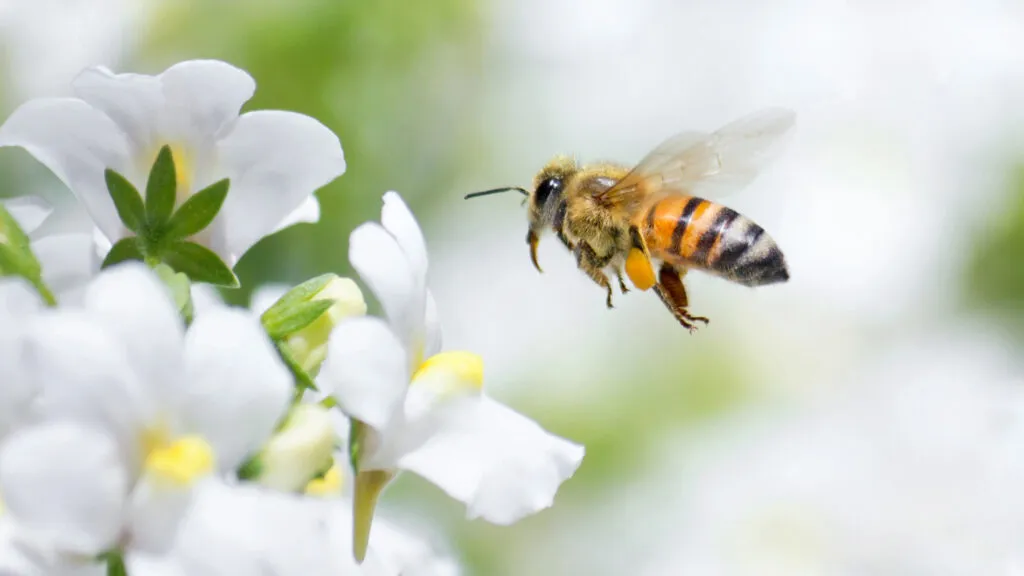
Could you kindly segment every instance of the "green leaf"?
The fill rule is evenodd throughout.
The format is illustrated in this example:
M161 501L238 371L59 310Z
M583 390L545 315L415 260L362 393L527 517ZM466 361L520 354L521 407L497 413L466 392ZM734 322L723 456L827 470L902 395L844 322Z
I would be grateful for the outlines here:
M264 323L264 327L272 339L276 340L284 338L301 330L319 318L336 302L332 299L320 299L301 303L292 308L289 313L281 316L279 320L273 323Z
M310 300L330 283L337 275L329 273L308 280L294 287L263 313L261 320L264 326L280 323L284 321L284 316L289 310L297 305Z
M190 237L205 229L211 223L218 213L225 199L229 189L229 179L223 179L207 187L189 197L174 214L163 233L163 237L168 240L177 240Z
M1 203L0 206L0 244L6 244L25 254L31 254L30 244L30 240L17 221Z
M142 228L146 218L145 209L141 197L135 187L121 175L108 168L105 172L106 184L120 219L127 229L138 234Z
M134 236L130 236L121 239L113 245L101 264L101 270L118 263L130 260L143 260L143 256L140 250L138 238Z
M168 246L161 256L161 260L177 271L185 274L194 282L202 282L225 287L235 288L239 287L239 281L231 269L220 258L217 254L205 247L193 242L176 242Z
M107 576L128 576L122 555L119 551L114 550L102 553L97 556L97 561L106 564L107 568L106 572Z
M146 219L153 229L159 228L170 218L175 203L177 186L174 159L170 147L165 145L160 150L155 160L148 178L146 190Z
M276 341L275 346L281 359L292 373L296 384L299 390L318 390L311 377L305 371L295 359L288 347L284 342Z

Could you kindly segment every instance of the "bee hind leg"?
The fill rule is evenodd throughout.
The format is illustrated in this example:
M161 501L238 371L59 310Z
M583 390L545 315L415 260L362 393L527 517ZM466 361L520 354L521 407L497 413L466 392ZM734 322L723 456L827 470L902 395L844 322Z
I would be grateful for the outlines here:
M611 259L599 257L590 245L585 242L579 242L575 247L574 251L578 267L592 279L597 284L606 290L606 304L608 308L613 308L612 300L613 290L610 282L603 269Z
M688 311L688 297L682 279L682 275L675 268L668 264L663 264L659 272L659 281L655 288L659 296L679 322L692 333L696 330L695 322L700 322L706 325L710 320L705 317L691 315Z

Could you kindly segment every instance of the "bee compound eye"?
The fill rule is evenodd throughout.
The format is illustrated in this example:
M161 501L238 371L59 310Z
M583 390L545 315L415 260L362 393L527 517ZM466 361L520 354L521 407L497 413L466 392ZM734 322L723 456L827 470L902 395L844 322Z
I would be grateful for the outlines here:
M560 190L562 186L562 180L555 178L548 178L540 183L536 191L535 202L538 206L543 205L548 199L552 193Z

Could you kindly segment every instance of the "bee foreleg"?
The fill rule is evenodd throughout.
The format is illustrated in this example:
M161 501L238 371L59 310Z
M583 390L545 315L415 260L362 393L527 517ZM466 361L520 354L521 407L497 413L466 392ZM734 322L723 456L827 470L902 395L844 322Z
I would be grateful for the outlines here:
M608 308L613 308L612 301L613 290L609 280L603 269L610 261L610 257L606 258L599 257L590 245L581 240L575 247L574 252L577 262L578 267L588 275L593 281L606 290L606 304Z
M658 295L680 323L692 332L697 329L691 322L701 322L705 324L709 324L709 318L691 315L688 311L688 297L679 271L667 263L662 265L659 274L659 281L656 288Z

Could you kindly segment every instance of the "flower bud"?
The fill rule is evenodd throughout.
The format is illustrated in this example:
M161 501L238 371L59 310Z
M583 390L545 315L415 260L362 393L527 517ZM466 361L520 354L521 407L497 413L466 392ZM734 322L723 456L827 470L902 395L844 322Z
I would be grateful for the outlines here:
M326 356L328 339L333 328L345 318L365 314L367 307L361 291L353 280L329 274L311 280L297 286L287 293L263 314L262 321L271 337L285 344L296 363L308 374L315 375Z
M316 404L301 403L293 407L283 426L268 442L256 458L258 473L251 479L262 485L284 491L299 491L305 489L310 481L333 466L333 454L336 442L336 434L327 408Z

